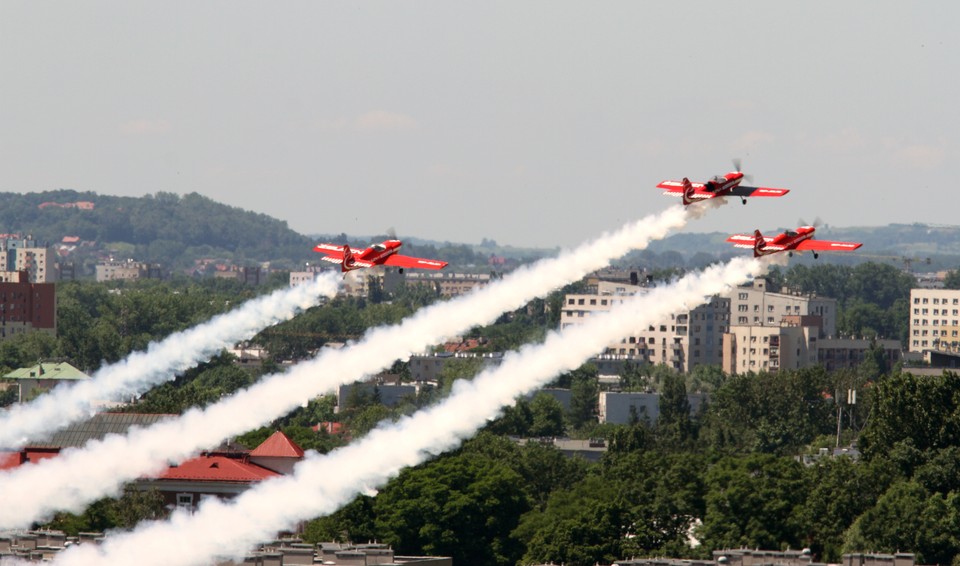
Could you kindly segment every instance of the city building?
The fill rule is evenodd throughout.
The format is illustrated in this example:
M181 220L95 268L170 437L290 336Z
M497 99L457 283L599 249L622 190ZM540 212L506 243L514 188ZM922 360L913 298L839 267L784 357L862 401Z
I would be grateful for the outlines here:
M856 367L863 362L871 348L876 344L883 352L883 359L887 368L891 368L902 359L902 346L899 340L891 339L879 339L875 340L847 338L823 338L818 341L817 355L819 364L829 371L846 368L851 369Z
M499 365L503 358L503 353L482 353L458 352L452 353L444 352L442 353L415 355L410 357L408 365L412 381L417 382L431 382L436 383L440 379L444 366L457 360L470 359L480 359L480 369L486 369L490 367Z
M27 272L29 281L35 283L51 283L57 281L57 271L55 265L55 252L48 246L41 246L30 236L21 238L16 235L4 235L0 239L0 281L20 281L19 272Z
M609 345L601 355L606 356L615 356L640 364L665 365L682 372L687 372L697 365L719 365L722 360L723 337L728 328L730 315L730 298L715 296L709 302L690 309L671 314L670 319L642 328L638 328L633 335L622 337ZM565 295L560 319L561 329L580 323L598 312L606 312L636 294L649 292L649 288L618 281L596 281L596 293Z
M66 362L41 362L34 366L18 369L4 375L3 378L13 381L11 385L18 388L18 402L22 403L33 398L38 392L49 390L65 382L75 382L90 379L88 375Z
M730 292L730 324L742 326L780 326L784 316L819 316L821 323L820 336L831 337L836 336L837 304L836 299L802 294L798 292L775 292L769 289L767 279L757 277L753 282L740 286Z
M659 416L659 410L660 394L652 392L621 392L603 391L599 393L598 403L599 409L599 423L624 424L643 422L655 427ZM701 410L707 398L705 394L699 393L689 393L687 397L691 416L696 416Z
M28 332L41 331L56 335L57 324L56 311L57 307L55 283L30 283L28 271L20 271L16 281L0 281L0 340Z
M402 284L424 286L429 287L442 297L453 297L462 295L488 284L495 279L488 273L478 274L449 272L445 271L437 272L422 272L405 270L401 273L399 269L385 268L383 274L383 287L385 292L392 293Z
M121 280L136 280L149 278L158 279L163 277L162 269L159 264L149 264L128 259L124 261L104 261L98 262L95 268L97 282L103 282Z
M723 340L723 361L721 366L724 372L732 374L753 371L777 371L781 369L796 369L815 365L818 359L817 348L821 325L820 317L798 316L785 317L780 326L748 325L731 325L730 330Z
M910 295L910 318L908 344L908 351L912 353L920 353L933 349L947 349L960 347L960 290L952 289L935 289L913 288Z

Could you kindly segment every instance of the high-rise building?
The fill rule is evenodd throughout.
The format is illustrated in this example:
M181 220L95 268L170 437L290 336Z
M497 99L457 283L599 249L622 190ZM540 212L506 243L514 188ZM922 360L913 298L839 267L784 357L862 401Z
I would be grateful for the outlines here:
M35 283L47 283L56 281L56 270L54 266L54 260L55 254L47 247L39 245L31 236L23 238L6 235L7 237L0 237L0 280L7 281L19 281L18 273L22 271L27 272L30 280Z

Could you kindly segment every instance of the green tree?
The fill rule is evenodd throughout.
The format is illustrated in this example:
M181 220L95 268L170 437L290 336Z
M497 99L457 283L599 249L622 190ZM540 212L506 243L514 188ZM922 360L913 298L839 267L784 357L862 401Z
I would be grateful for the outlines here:
M570 374L570 382L571 396L570 407L567 413L568 422L573 429L581 429L587 424L596 422L596 414L599 392L597 378L599 373L595 365L587 364Z
M790 547L799 548L802 541L797 526L793 524L791 511L802 502L809 486L804 480L802 465L790 457L779 458L763 454L754 454L742 457L725 457L710 468L706 475L706 514L698 534L707 548L732 548L745 547L775 549Z
M666 377L661 387L661 393L659 401L659 416L656 429L657 435L664 445L680 448L693 439L694 429L690 416L690 406L683 377L679 375L671 375Z
M416 468L405 470L382 490L374 502L377 532L400 553L452 556L456 564L497 565L514 565L522 550L518 543L510 537L520 515L529 509L529 503L523 491L520 476L503 462L461 453L445 456Z
M921 451L960 444L960 376L951 372L945 372L939 376L926 376L920 377L905 373L897 373L875 384L872 395L873 413L860 438L860 444L866 457L880 456L891 450L895 444L909 440L911 444Z
M844 552L913 552L918 563L950 563L960 551L960 525L958 521L960 502L957 495L952 493L947 498L940 494L932 494L915 482L906 481L895 484L877 500L876 505L862 514L845 533Z
M564 432L563 406L557 399L546 393L540 392L534 396L530 403L531 421L529 436L538 437L562 436Z

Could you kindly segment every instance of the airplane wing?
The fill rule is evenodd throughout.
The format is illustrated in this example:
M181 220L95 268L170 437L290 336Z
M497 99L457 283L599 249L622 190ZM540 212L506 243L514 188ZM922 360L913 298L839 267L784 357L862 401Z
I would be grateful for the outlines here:
M391 266L407 268L436 269L441 269L448 265L448 262L413 257L402 255L394 254L387 257L383 264Z
M754 246L754 236L746 234L738 234L728 237L726 241L734 244L734 247L752 249ZM764 250L781 251L786 248L781 245L771 243L773 238L764 236Z
M675 194L680 195L683 193L684 189L683 185L681 181L665 180L658 184L656 187L668 191L669 194ZM695 191L704 189L704 184L700 183L692 182L692 185Z
M343 254L343 245L330 244L326 243L319 243L313 249L313 251L324 254L342 258ZM351 247L351 252L355 254L362 252L363 250L356 249Z
M789 189L762 187L741 186L734 187L728 194L733 196L748 197L778 197L783 196L789 192Z
M808 239L799 243L796 247L797 250L828 251L839 252L847 252L852 251L862 246L862 243L852 242L829 241L825 240Z

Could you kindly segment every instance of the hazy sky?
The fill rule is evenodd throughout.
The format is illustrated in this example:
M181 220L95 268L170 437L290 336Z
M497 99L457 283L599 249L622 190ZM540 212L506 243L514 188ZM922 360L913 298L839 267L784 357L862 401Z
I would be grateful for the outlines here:
M956 224L960 203L957 160L960 143L960 3L956 2L463 2L81 2L59 3L3 0L0 4L0 191L28 192L65 188L117 195L197 192L224 203L281 218L302 233L373 234L394 226L400 235L478 243L483 236L514 245L567 246L677 202L653 187L664 178L703 178L730 170L737 156L759 184L791 188L786 198L734 202L689 227L694 231L770 230L817 218L836 226L921 222Z

